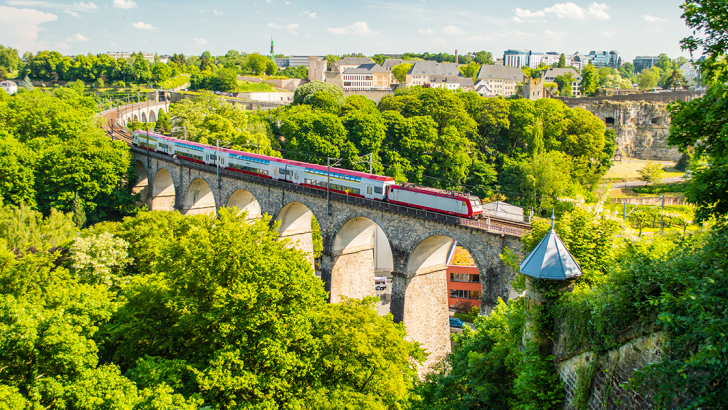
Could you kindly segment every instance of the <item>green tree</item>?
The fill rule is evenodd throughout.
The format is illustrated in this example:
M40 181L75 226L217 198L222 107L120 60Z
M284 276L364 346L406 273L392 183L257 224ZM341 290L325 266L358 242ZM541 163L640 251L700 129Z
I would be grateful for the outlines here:
M26 75L24 79L19 85L22 88L29 91L32 90L33 90L34 86L33 86L31 81L28 75Z
M296 157L303 161L321 164L326 164L325 157L342 158L342 151L347 151L348 157L355 157L360 155L353 145L347 144L347 133L339 118L332 114L321 113L321 114L302 111L288 116L282 121L281 130L287 139L287 150L302 154ZM314 155L322 158L310 157L306 154Z
M32 209L36 207L36 197L34 168L37 160L37 155L33 150L9 136L2 136L2 132L0 132L0 196L3 204L9 204L18 206L22 203L29 205Z
M265 74L271 76L276 75L278 68L274 61L269 59L266 63Z
M566 66L566 62L565 55L562 53L560 56L559 61L557 64L557 68L565 68Z
M663 89L667 89L672 88L674 92L678 87L686 87L686 82L685 78L682 73L678 70L673 70L668 77L667 77L663 86Z
M73 200L73 218L74 222L79 229L83 227L86 222L86 216L83 204L77 192L76 193Z
M49 216L45 217L39 212L22 203L19 207L7 206L0 208L0 242L9 249L23 251L32 248L43 251L53 247L60 246L71 239L77 234L78 230L72 219L72 214L65 214L52 210Z
M160 110L158 116L157 121L155 125L155 130L161 133L170 133L171 129L171 126L168 115L162 110Z
M303 104L311 104L311 100L315 94L321 91L325 91L331 94L335 99L339 105L343 105L344 101L344 97L342 89L335 85L319 81L313 81L296 88L292 104L294 105Z
M591 63L582 69L582 79L580 85L580 91L585 95L593 94L599 86L599 81L598 74L595 67Z
M267 62L270 61L268 58L258 53L253 53L247 57L246 68L257 75L263 74L266 70L267 66Z
M331 68L331 65L335 62L342 58L341 57L335 55L329 54L324 57L324 58L327 62L327 68Z
M573 84L577 82L572 73L568 71L566 74L557 76L554 81L557 83L560 97L561 96L569 97L573 95L572 94Z
M658 77L653 70L643 70L637 77L639 89L645 90L652 89L656 87L658 82Z
M664 174L664 172L660 163L649 162L637 172L640 174L640 180L649 183L656 183L661 181Z
M474 61L471 61L470 63L464 66L459 67L459 69L463 76L470 78L473 78L474 82L477 77L478 73L480 69L480 64Z
M481 65L492 65L495 63L491 52L484 51L480 51L478 52L477 52L473 60L477 63Z
M654 65L654 66L659 68L663 71L665 71L672 66L670 59L666 54L663 53L659 55L659 59Z
M406 63L402 63L397 65L392 68L392 73L394 77L399 83L404 84L406 81L406 74L412 69L412 64Z

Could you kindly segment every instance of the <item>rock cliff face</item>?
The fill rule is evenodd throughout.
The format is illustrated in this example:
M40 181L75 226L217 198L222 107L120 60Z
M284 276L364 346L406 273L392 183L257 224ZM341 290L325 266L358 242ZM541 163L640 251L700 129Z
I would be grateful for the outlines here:
M617 153L632 158L651 160L666 160L677 161L682 154L676 149L667 145L667 139L670 123L670 118L664 103L644 102L619 102L602 101L579 104L575 106L588 110L605 122L607 128L616 131Z

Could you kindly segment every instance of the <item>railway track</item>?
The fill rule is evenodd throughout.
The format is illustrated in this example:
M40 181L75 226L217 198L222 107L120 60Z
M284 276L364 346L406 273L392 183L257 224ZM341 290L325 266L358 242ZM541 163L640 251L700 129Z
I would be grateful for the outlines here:
M531 225L526 222L522 222L496 216L484 214L480 219L469 219L461 218L460 224L469 226L473 228L485 230L496 233L504 233L514 234L521 236L531 231ZM132 133L121 124L119 120L119 114L123 111L115 109L109 109L98 114L104 119L102 127L111 139L123 141L128 145L132 145ZM133 104L129 106L125 106L124 111L131 109L133 110L135 106L145 104L141 103L139 104Z

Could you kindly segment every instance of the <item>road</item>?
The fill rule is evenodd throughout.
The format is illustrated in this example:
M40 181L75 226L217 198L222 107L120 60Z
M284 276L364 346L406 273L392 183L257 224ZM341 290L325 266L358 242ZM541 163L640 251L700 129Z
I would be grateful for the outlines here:
M642 181L627 181L629 182L616 183L612 185L612 188L619 188L650 185L653 183L649 183ZM679 177L674 177L666 178L662 179L660 183L666 184L667 183L671 183L684 181L686 179L681 176Z

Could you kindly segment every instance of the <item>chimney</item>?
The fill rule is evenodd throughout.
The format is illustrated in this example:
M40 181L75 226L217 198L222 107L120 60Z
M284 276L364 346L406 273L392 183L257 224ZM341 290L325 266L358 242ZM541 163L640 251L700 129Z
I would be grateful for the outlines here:
M457 64L459 60L458 59L458 50L455 50L455 63Z

